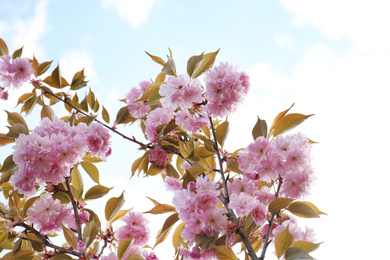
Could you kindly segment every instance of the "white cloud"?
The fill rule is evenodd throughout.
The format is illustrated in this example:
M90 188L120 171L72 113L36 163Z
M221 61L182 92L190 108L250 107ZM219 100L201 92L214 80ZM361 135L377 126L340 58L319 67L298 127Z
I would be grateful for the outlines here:
M319 29L328 37L334 39L340 39L343 37L349 37L354 43L356 47L362 50L377 51L377 48L388 48L390 41L390 36L388 33L390 21L390 17L388 14L388 2L380 0L367 1L357 0L315 0L298 0L294 1L282 0L283 7L295 14L295 24L300 25L306 22Z
M102 0L103 7L110 7L114 8L116 12L120 15L120 17L130 24L133 28L137 29L141 23L147 22L150 11L155 3L155 0L145 0L141 1L135 0Z
M289 50L292 50L294 48L294 44L293 41L291 37L287 35L283 35L279 33L274 33L273 36L275 42L278 47L285 47Z
M34 54L39 57L44 57L45 52L43 48L39 45L39 41L42 35L49 31L49 26L47 20L47 10L48 0L42 0L38 2L35 8L35 13L32 18L27 20L19 19L13 22L13 32L15 36L12 41L14 46L17 46L17 48L24 46L23 51L23 56L30 57Z
M98 83L99 79L98 75L93 68L93 59L87 52L83 51L69 51L62 56L59 63L61 71L62 76L70 83L75 73L83 69L84 69L84 74L87 78L86 81L93 81L95 84Z

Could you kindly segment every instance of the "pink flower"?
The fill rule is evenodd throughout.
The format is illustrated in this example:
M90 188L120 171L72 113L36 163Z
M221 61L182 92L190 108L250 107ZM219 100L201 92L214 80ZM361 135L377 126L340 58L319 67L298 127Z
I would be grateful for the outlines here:
M264 224L267 219L267 214L268 212L266 206L262 203L256 203L256 206L252 209L251 214L253 219L256 224L256 225L260 226Z
M201 194L202 192L206 192L211 194L215 196L215 197L219 195L220 193L219 188L219 184L210 179L206 176L202 177L203 176L198 176L196 180L196 190L198 194Z
M156 253L152 252L148 253L147 251L143 251L142 257L143 256L145 260L159 260L159 258L154 254Z
M228 190L230 194L234 194L238 195L242 192L247 194L247 195L251 196L256 192L257 188L257 184L248 177L245 174L242 179L236 179L232 182L230 183L229 181L228 186Z
M89 131L86 137L88 150L91 154L91 156L95 156L99 157L105 160L107 156L111 154L110 141L110 135L108 130L104 128L101 124L97 123L95 123L90 126Z
M150 231L147 225L149 221L143 217L142 213L138 212L132 212L130 211L121 219L127 224L116 231L115 236L119 241L123 239L127 240L134 239L133 245L143 247L148 242L150 235Z
M84 251L86 248L86 246L84 242L82 241L78 241L77 246L77 250L80 251Z
M3 87L0 87L0 99L4 100L8 100L8 94Z
M11 87L20 88L25 82L29 80L34 72L28 59L19 57L11 61L11 55L4 55L0 57L0 81L2 81L5 87Z
M230 202L228 205L231 209L235 210L238 217L243 217L249 214L255 206L255 201L248 195L242 192L238 196L235 192L231 195L230 196Z
M164 167L169 159L168 156L168 152L167 152L159 146L156 146L151 152L149 155L149 161L159 167Z
M197 79L193 79L191 80L188 74L183 74L176 77L170 76L166 78L166 84L163 84L160 86L159 93L162 97L160 100L163 107L168 109L175 110L179 107L183 110L192 108L194 103L201 103L203 100L203 90L201 87L201 82Z
M172 120L173 116L171 111L167 109L159 107L149 113L145 122L145 126L146 130L145 129L145 134L148 140L153 142L155 141L158 134L156 128L160 125L166 124L170 122Z
M208 102L205 108L209 114L215 117L217 116L222 117L234 112L237 108L238 104L242 102L244 96L249 92L249 76L244 72L237 72L237 67L227 63L220 63L220 64L207 72L205 80L206 84L206 93Z
M39 200L35 201L32 207L28 210L27 215L30 219L30 220L37 228L42 233L47 234L45 233L60 231L61 229L61 224L67 222L71 219L72 208L69 205L61 204L58 199L53 200L52 196L48 193L44 194L46 195L41 196Z
M152 82L148 81L141 81L138 86L132 88L126 96L126 102L128 105L128 110L131 115L136 118L140 118L144 117L150 112L151 108L150 106L146 104L142 101L136 102L142 95L145 90L148 86L152 84Z
M100 259L101 260L118 260L118 259L117 255L113 252L109 253L109 254L105 256L101 256Z
M12 176L10 180L11 185L21 194L23 194L26 196L32 196L36 193L36 189L35 187L36 183L36 179L33 171L29 170L29 168L25 169L21 169L15 172Z
M205 234L209 237L212 237L217 235L225 229L226 229L228 223L226 218L225 211L224 209L220 208L216 208L212 210L208 210L205 214L205 222L206 226L203 230Z
M170 191L175 191L181 190L183 189L182 184L183 183L176 178L168 176L166 176L165 179L165 185L167 190Z

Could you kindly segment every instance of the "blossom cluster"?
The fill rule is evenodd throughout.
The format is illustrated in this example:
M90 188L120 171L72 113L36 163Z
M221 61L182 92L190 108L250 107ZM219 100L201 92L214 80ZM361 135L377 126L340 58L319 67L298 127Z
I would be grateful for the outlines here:
M311 165L310 154L311 147L306 137L299 133L295 135L289 135L283 136L279 135L271 142L261 136L257 138L254 142L248 145L245 149L238 152L238 157L239 169L249 176L252 180L270 182L279 178L279 175L283 180L283 184L281 187L280 195L287 197L296 199L300 197L305 196L308 192L313 178L312 176L313 170Z
M0 57L0 80L4 87L0 87L0 99L6 100L8 96L4 88L9 88L13 87L17 89L21 87L24 83L31 79L31 77L34 72L29 59L23 58L17 57L19 58L12 59L10 55L4 55Z
M13 160L19 167L10 180L11 184L17 189L19 193L30 196L36 193L35 185L42 183L51 183L55 185L64 182L64 178L69 176L74 164L81 160L89 151L92 155L104 158L111 153L109 132L103 128L100 124L95 123L89 127L85 124L81 123L76 126L71 126L67 123L55 117L51 120L45 117L41 122L39 126L34 129L30 135L20 134L15 141L13 156Z
M205 91L199 79L191 79L188 74L184 74L176 76L167 76L166 82L160 85L159 90L159 94L161 97L159 106L154 109L144 101L138 101L142 94L153 82L145 81L141 82L138 86L132 88L126 96L126 100L129 112L134 118L142 119L145 125L145 134L147 139L152 142L158 142L158 133L156 127L173 122L180 126L183 129L192 133L197 133L202 129L202 125L209 126L209 115L214 117L218 116L222 117L236 110L237 106L243 99L244 95L248 93L249 89L249 76L244 72L238 72L236 67L228 63L222 63L206 73L205 82L206 89Z
M53 198L49 193L44 194L46 195L41 196L38 200L34 202L33 206L28 210L27 215L30 219L30 221L40 232L44 234L56 232L62 230L62 225L66 226L75 230L77 229L74 212L71 206L66 204L61 204L60 200ZM81 225L89 221L89 213L81 209L78 213Z
M145 251L142 251L142 247L146 245L150 237L150 231L148 225L149 221L139 212L135 212L129 211L121 220L127 224L121 227L116 231L115 236L119 242L122 240L129 240L133 239L133 243L132 245L123 258L126 259L134 254L139 255L143 255L146 260L158 260L158 259L153 252L149 253Z

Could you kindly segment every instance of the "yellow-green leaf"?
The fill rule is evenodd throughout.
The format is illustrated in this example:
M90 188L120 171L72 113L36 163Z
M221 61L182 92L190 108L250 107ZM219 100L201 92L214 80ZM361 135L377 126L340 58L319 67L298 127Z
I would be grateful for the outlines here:
M149 53L145 51L146 54L151 57L153 61L163 66L165 65L165 61L161 58L157 56L152 55Z
M13 159L13 155L9 155L4 161L1 168L0 172L9 172L14 170L18 167L17 166L14 162Z
M208 70L212 67L215 61L215 59L219 51L219 49L215 52L204 54L201 62L198 62L198 64L193 72L191 76L192 78L196 78Z
M51 107L44 104L43 104L41 112L41 119L42 119L46 117L48 117L51 121L54 115L55 116L54 110Z
M58 254L55 255L50 257L50 260L60 260L65 259L63 260L70 259L74 259L70 256L62 253Z
M176 212L174 206L166 204L158 204L160 205L156 205L150 210L143 213L157 214L161 214L169 212Z
M309 205L305 203L300 201L296 201L296 202L291 203L286 209L295 215L300 217L307 218L318 218L319 216L319 214Z
M225 121L217 127L215 132L217 140L221 147L223 147L225 141L227 137L229 130L229 125L228 121Z
M167 75L177 76L176 75L176 68L175 63L172 57L169 57L167 62L164 65L162 69L162 73L166 74Z
M195 55L190 58L187 63L187 72L190 77L192 77L192 75L195 69L199 64L202 61L203 57L203 53L199 55Z
M305 120L313 115L314 114L309 115L305 115L297 113L293 113L285 116L276 124L272 134L274 135L272 136L276 136L299 125L300 124Z
M297 241L293 243L292 247L298 247L306 251L307 252L311 252L315 250L319 247L321 243L314 243L307 241Z
M90 162L86 161L83 161L80 163L83 168L95 183L99 184L99 173L98 169L95 165Z
M294 105L296 103L293 103L289 109L288 107L288 109L281 112L276 116L271 126L270 131L271 133L277 123L283 118Z
M122 239L119 243L117 251L117 256L119 260L123 259L127 252L131 247L134 241L134 239L128 240Z
M107 221L110 221L120 209L123 205L125 202L123 194L124 194L123 191L122 193L119 197L115 198L115 197L109 199L106 204L105 211L105 217Z
M128 107L126 106L124 107L122 107L118 112L116 118L116 122L117 124L121 124L127 122L128 119L130 115L129 110L128 112Z
M309 255L306 251L301 248L297 247L290 247L285 253L285 259L287 260L291 260L306 259L310 260L315 259Z
M60 69L59 64L53 71L51 75L51 84L48 85L52 85L50 86L57 88L62 88L62 79L60 71Z
M28 126L26 122L23 117L19 113L15 112L9 112L5 110L5 111L7 114L7 122L12 126L18 124L22 124L28 131Z
M7 55L9 54L9 52L8 48L6 44L2 38L0 38L0 56Z
M119 210L112 218L109 222L111 224L117 220L119 220L124 216L126 215L128 211L131 211L129 210Z
M64 236L68 244L74 248L77 248L77 238L73 232L69 229L63 225L62 226L63 231L64 235Z
M294 199L288 198L280 197L272 201L268 207L268 210L271 212L276 212L287 207Z
M299 201L302 203L307 205L311 208L316 212L319 214L323 214L328 215L324 212L323 212L316 207L313 203L305 201Z
M111 122L110 121L109 115L105 107L103 106L102 112L102 116L103 120L107 123Z
M164 233L166 232L179 220L178 213L173 213L175 214L170 215L166 220L163 225L162 229L161 230L158 234L158 236L160 236Z
M176 228L173 234L172 238L172 242L173 246L175 249L175 254L177 253L178 249L182 242L181 232L183 231L185 227L185 223L183 222L182 221Z
M235 254L231 248L232 247L224 246L215 246L215 256L216 256L218 260L237 260L238 258Z
M16 124L15 124L10 127L7 128L9 128L9 132L5 135L9 138L15 139L19 137L20 133L21 134L29 135L29 131L28 130L23 124L18 123Z
M110 188L100 185L96 185L92 187L85 193L84 199L87 200L91 200L95 199L100 198L107 194L112 188Z
M49 61L51 62L44 62L40 64L39 65L36 72L37 76L39 76L45 73L50 67L53 61Z
M254 140L255 140L260 136L267 137L267 125L265 120L262 120L258 117L257 121L254 127L253 126L252 135Z
M173 226L171 226L164 232L163 233L161 229L159 230L155 245L154 245L153 249L154 248L159 244L163 242L168 236Z
M14 51L13 56L12 54L12 59L15 59L21 57L23 49L23 47L20 48Z
M285 230L282 232L278 233L275 237L274 241L275 247L275 252L277 257L280 258L292 244L294 239L292 235L289 231L289 226L287 226Z
M166 175L171 177L180 178L180 174L178 172L171 164L167 164L165 167L166 173Z

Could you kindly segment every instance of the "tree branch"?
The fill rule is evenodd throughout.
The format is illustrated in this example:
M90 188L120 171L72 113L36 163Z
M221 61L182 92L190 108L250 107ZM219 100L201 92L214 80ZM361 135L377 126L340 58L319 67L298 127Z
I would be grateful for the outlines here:
M77 229L78 239L78 241L82 241L82 236L80 219L79 217L77 204L72 192L70 185L69 180L70 177L65 177L67 189L67 194L69 195L73 208L75 216Z
M228 213L228 217L232 218L235 223L239 224L239 221L233 210L228 207L229 201L229 196L227 188L227 180L224 175L222 160L221 156L219 152L218 144L215 132L215 129L212 120L213 119L209 116L210 123L212 131L214 142L214 148L216 151L220 169L218 170L220 171L223 184L224 188L225 195L221 195L217 197L221 200L225 207ZM239 234L243 242L247 249L248 253L252 260L258 260L258 257L257 257L255 252L243 227L241 227L236 231L238 235Z
M272 228L273 222L276 215L276 212L273 212L271 216L271 218L269 222L269 225L266 236L264 240L264 244L261 256L260 256L259 260L264 260L266 251L268 246L269 245L271 241L268 241ZM279 195L280 189L283 182L282 176L281 178L279 175L279 182L276 193L275 194L275 199L277 199Z

